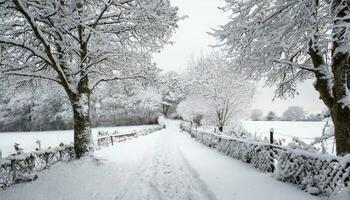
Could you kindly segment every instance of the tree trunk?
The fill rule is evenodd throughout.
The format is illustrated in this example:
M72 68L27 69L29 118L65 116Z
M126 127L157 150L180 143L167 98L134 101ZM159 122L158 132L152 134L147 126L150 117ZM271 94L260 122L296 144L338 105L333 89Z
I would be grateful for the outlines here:
M73 92L68 89L66 90L68 94L72 106L74 121L74 147L77 158L87 155L91 151L93 151L93 142L91 130L90 111L90 96L91 92L88 86L88 78L86 77L80 81L77 88L77 91Z
M334 124L337 155L341 155L350 154L350 108L348 100L349 96L348 92L349 90L349 83L350 79L349 76L350 70L349 63L349 46L346 34L349 34L346 27L349 25L349 21L342 19L348 17L350 3L347 1L334 0L332 3L332 8L331 12L337 18L334 22L334 27L332 31L334 41L332 45L332 66L331 64L333 75L333 86L332 90L334 99L333 104L330 108L332 117Z
M162 104L162 115L163 113L165 117L168 117L168 113L170 106L168 105Z
M336 149L337 155L342 156L350 153L350 110L347 108L343 108L338 104L334 104L336 105L332 107L331 112L332 118L334 125L334 131L336 143Z
M349 62L349 45L345 35L347 32L346 28L349 23L343 19L349 14L350 3L347 1L334 0L332 3L332 7L331 12L335 19L334 22L334 27L332 31L333 39L331 53L331 73L329 72L328 65L324 59L323 51L320 51L316 41L311 40L309 46L309 53L316 71L315 70L316 81L314 86L319 93L321 99L330 110L334 126L334 130L336 145L337 155L341 155L350 154L350 111L348 99L349 84L350 80L349 75L350 71ZM315 24L315 30L317 30L317 26ZM347 4L345 7L343 3Z
M91 151L93 150L92 140L91 125L90 121L89 108L90 94L84 93L80 93L82 94L78 94L71 97L71 101L73 110L74 122L74 146L77 158L79 158L87 154Z

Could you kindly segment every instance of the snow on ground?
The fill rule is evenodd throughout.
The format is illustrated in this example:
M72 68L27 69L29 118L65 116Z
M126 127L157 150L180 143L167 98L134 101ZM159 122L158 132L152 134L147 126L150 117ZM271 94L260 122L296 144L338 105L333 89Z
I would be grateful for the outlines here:
M40 139L42 144L42 148L46 148L50 146L53 147L58 146L62 142L65 144L69 144L73 142L73 130L67 130L63 131L52 131L30 132L6 132L0 133L0 149L2 152L4 158L12 153L15 153L14 148L14 143L19 143L21 148L26 152L34 151L37 146L36 141L38 139ZM157 125L144 125L140 126L131 126L109 127L101 127L92 129L93 138L95 139L99 131L114 131L116 130L120 132L129 132L135 130L139 130L155 126Z
M93 157L86 158L72 162L56 164L48 170L41 172L35 182L19 184L0 192L0 199L13 200L21 199L32 200L44 200L51 199L66 200L81 199L88 200L92 199L107 200L205 200L256 200L260 199L279 200L312 200L321 199L298 190L295 185L279 182L269 175L258 171L248 165L221 154L191 139L187 133L179 133L178 122L169 121L165 130L119 144L112 147L103 149L94 153Z
M291 138L287 136L292 136L306 138L311 138L320 137L322 133L322 130L326 122L313 122L291 121L243 121L242 124L245 129L253 134L257 134L257 136L268 136L271 128L273 128L275 133L277 137Z

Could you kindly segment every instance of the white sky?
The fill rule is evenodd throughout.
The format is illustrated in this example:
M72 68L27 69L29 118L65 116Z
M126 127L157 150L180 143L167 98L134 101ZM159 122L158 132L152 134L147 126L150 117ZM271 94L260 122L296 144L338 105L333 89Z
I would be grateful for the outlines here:
M175 44L166 46L159 54L154 55L156 61L159 67L167 71L171 70L179 72L185 71L190 58L198 56L202 53L206 53L210 51L211 47L208 46L216 43L216 39L207 34L211 28L215 28L219 25L223 25L227 21L226 14L217 8L223 6L225 1L221 0L171 0L174 5L179 7L179 14L188 16L189 17L179 23L179 29L177 29L172 39ZM299 85L299 95L293 99L283 100L279 99L272 101L274 94L274 88L263 88L259 87L257 93L254 98L252 108L258 108L263 110L265 114L272 109L274 111L279 115L283 113L290 105L298 105L304 107L306 111L310 112L317 113L324 107L312 85L312 81L306 81L308 82Z

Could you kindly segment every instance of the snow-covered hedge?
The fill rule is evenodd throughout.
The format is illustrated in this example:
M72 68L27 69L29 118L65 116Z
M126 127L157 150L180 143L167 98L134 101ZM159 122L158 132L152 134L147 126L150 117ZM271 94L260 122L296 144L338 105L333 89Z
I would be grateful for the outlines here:
M192 128L192 130L188 124L181 124L181 129L191 134L196 140L225 154L232 157L243 161L250 164L256 168L264 172L274 173L278 180L296 184L303 190L316 195L323 195L328 196L338 192L350 185L350 156L346 157L339 157L314 153L309 152L276 145L271 145L267 143L245 140L197 130Z
M278 163L276 173L276 178L279 180L296 184L303 190L313 194L329 195L341 191L344 187L349 186L350 180L350 156L344 157L339 157L328 155L324 155L316 153L311 153L300 150L288 149L280 154L278 158Z
M29 153L23 153L9 156L3 159L0 159L0 189L20 182L25 182L33 180L37 178L37 172L47 168L52 165L60 161L69 161L75 158L74 148L70 145L43 150L37 151Z

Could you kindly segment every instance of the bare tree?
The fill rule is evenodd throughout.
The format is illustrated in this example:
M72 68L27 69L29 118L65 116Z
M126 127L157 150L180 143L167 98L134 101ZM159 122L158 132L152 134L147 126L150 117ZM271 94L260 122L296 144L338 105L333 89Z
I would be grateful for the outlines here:
M81 157L92 149L92 140L89 113L90 96L93 91L100 83L109 81L147 77L147 72L154 67L150 62L150 53L158 50L166 43L177 23L177 8L171 6L169 0L151 0L147 1L127 0L79 0L75 1L61 0L0 0L0 42L1 46L0 59L1 75L6 76L13 76L45 79L61 85L69 98L72 107L74 119L74 141L77 157Z
M213 118L218 127L220 132L223 132L224 126L234 119L240 118L242 114L246 113L249 108L255 89L254 85L248 82L243 82L239 75L232 72L231 67L224 56L224 55L219 52L213 52L206 57L202 57L190 65L190 76L193 82L192 85L192 93L196 93L206 98L211 108L214 117Z
M297 86L296 82L311 78L315 79L315 87L325 105L330 109L335 128L335 136L338 156L350 153L350 124L349 63L349 53L350 1L344 0L306 0L302 1L286 0L249 0L243 1L227 0L224 10L232 12L230 21L214 33L223 43L227 47L227 51L236 58L236 62L241 62L241 65L236 65L238 71L246 73L247 78L258 80L265 79L268 85L278 84L278 88L276 92L277 96L282 96L286 94L294 94Z
M169 110L171 106L175 106L181 102L185 97L187 88L187 84L183 77L179 74L175 72L171 71L161 75L159 83L159 90L162 95L162 107L161 111L164 115L166 118L169 114Z

